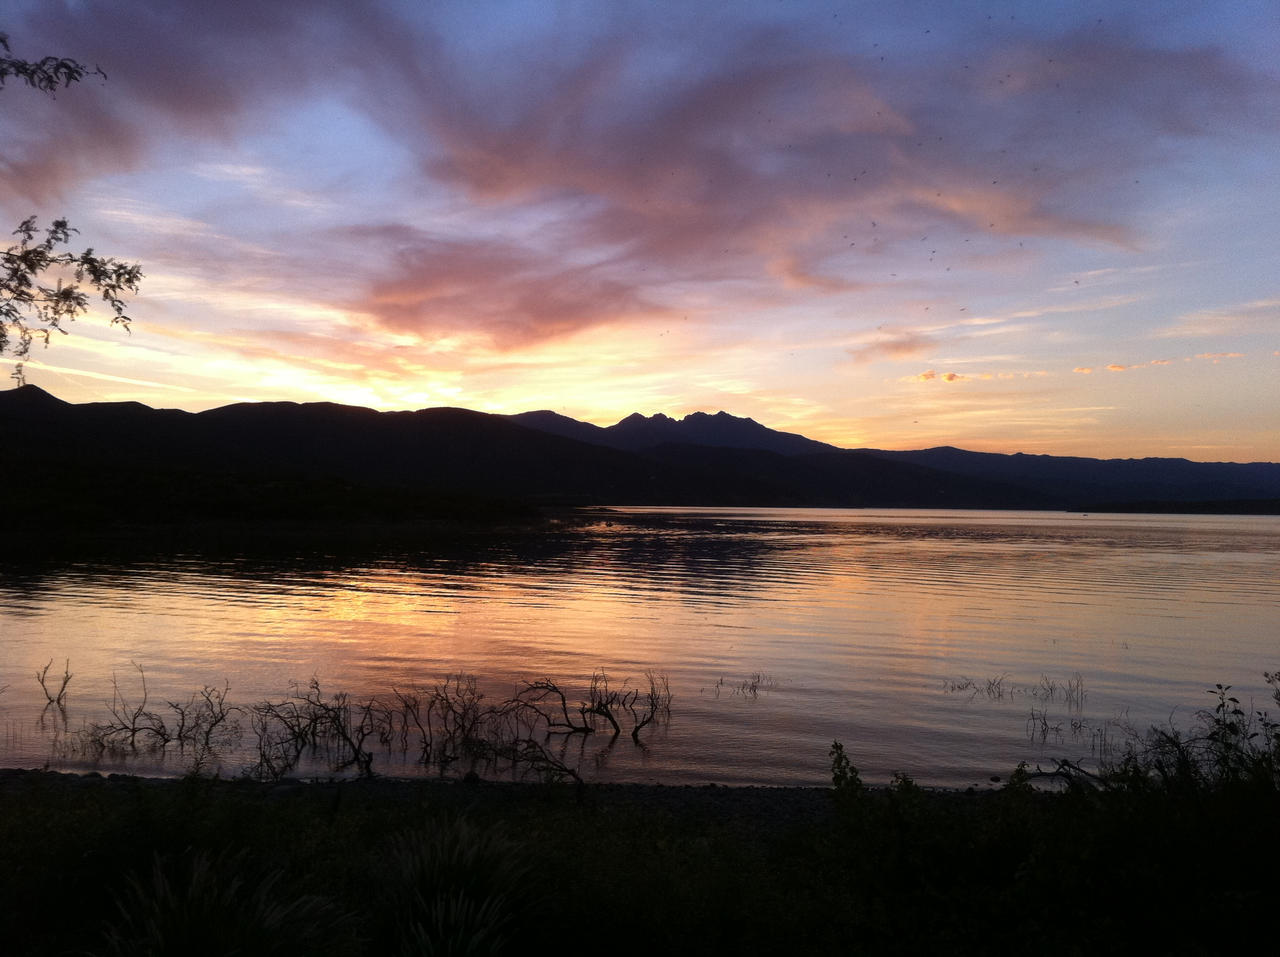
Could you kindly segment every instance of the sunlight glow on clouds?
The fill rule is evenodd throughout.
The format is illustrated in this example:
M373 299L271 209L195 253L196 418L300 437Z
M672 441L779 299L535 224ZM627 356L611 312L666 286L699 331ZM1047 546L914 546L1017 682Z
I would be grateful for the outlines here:
M904 3L772 4L393 3L15 0L5 25L17 56L73 56L108 72L48 98L11 85L0 91L0 203L11 221L66 215L97 251L142 262L146 273L128 341L87 316L28 366L28 379L72 401L124 397L197 409L240 397L356 402L386 409L443 403L505 413L545 407L606 425L631 412L729 411L843 446L955 445L994 450L1109 455L1176 454L1229 442L1228 458L1280 460L1280 391L1265 389L1258 362L1277 353L1280 289L1274 265L1274 224L1280 214L1280 81L1268 56L1280 29L1263 5L1219 5L1210 31L1190 6L1116 12L1113 4ZM1234 392L1214 366L1229 359L1241 368ZM1164 351L1174 339L1195 340L1176 362Z

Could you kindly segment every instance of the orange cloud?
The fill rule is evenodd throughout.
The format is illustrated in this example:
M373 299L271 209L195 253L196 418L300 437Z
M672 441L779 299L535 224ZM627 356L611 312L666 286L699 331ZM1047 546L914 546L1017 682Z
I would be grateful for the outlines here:
M946 382L966 381L970 376L954 372L940 373L932 369L910 377L902 381L930 381L939 379Z
M796 255L788 253L768 263L767 268L771 274L783 280L785 286L796 289L811 289L827 292L844 292L866 288L866 284L853 282L836 277L817 274Z
M1077 367L1072 370L1076 373L1088 375L1093 373L1094 369L1091 367Z

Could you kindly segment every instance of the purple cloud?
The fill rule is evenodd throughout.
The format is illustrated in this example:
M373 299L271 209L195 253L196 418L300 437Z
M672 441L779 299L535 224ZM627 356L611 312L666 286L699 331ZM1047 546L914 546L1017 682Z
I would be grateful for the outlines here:
M74 11L43 3L11 28L18 53L56 52L103 65L111 80L68 91L54 104L7 89L6 197L48 203L93 178L143 167L154 152L180 142L193 151L266 127L277 112L322 95L341 98L371 119L416 160L411 187L454 194L484 213L487 225L458 236L409 220L390 230L381 214L366 226L384 254L350 263L368 293L346 304L399 331L479 330L506 347L669 309L683 282L732 281L740 298L854 294L882 278L869 255L921 241L946 256L965 233L1011 240L1035 236L1128 247L1141 241L1128 219L1134 173L1161 159L1175 141L1268 123L1276 86L1211 47L1163 49L1124 33L1013 34L932 49L928 56L874 52L792 26L743 27L675 39L650 23L607 24L585 41L541 44L532 36L514 58L491 57L452 26L401 22L384 5L343 3L169 2L123 1ZM555 227L533 248L492 232L499 211L520 217L554 208ZM299 237L299 258L328 242L326 260L337 256L333 237Z

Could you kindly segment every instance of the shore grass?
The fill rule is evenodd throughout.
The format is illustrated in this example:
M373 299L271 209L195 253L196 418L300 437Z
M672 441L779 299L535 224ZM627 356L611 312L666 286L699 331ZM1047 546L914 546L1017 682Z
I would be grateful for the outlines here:
M1255 924L1269 913L1280 841L1280 807L1274 787L1033 790L1018 774L1002 790L935 793L901 778L883 789L678 787L370 780L318 783L82 776L33 771L0 771L0 936L7 954L120 953L231 953L252 925L251 953L378 954L445 952L512 953L550 946L620 953L860 953L977 952L1034 946L1038 953L1109 953L1140 940L1143 952L1219 953L1225 936Z

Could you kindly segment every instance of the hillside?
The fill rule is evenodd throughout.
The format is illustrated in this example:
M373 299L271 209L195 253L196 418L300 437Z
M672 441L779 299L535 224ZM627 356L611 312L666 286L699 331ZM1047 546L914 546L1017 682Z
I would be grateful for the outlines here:
M503 417L452 407L388 413L330 403L248 402L197 413L153 409L135 402L72 405L30 385L0 393L1 478L14 497L13 522L183 521L193 519L397 519L496 515L542 505L680 505L1096 509L1140 502L1149 508L1174 511L1190 502L1208 511L1232 511L1242 502L1261 512L1280 499L1280 464L1192 463L1181 459L1108 460L980 453L948 448L903 452L844 450L730 415L630 416L606 429L544 411Z

